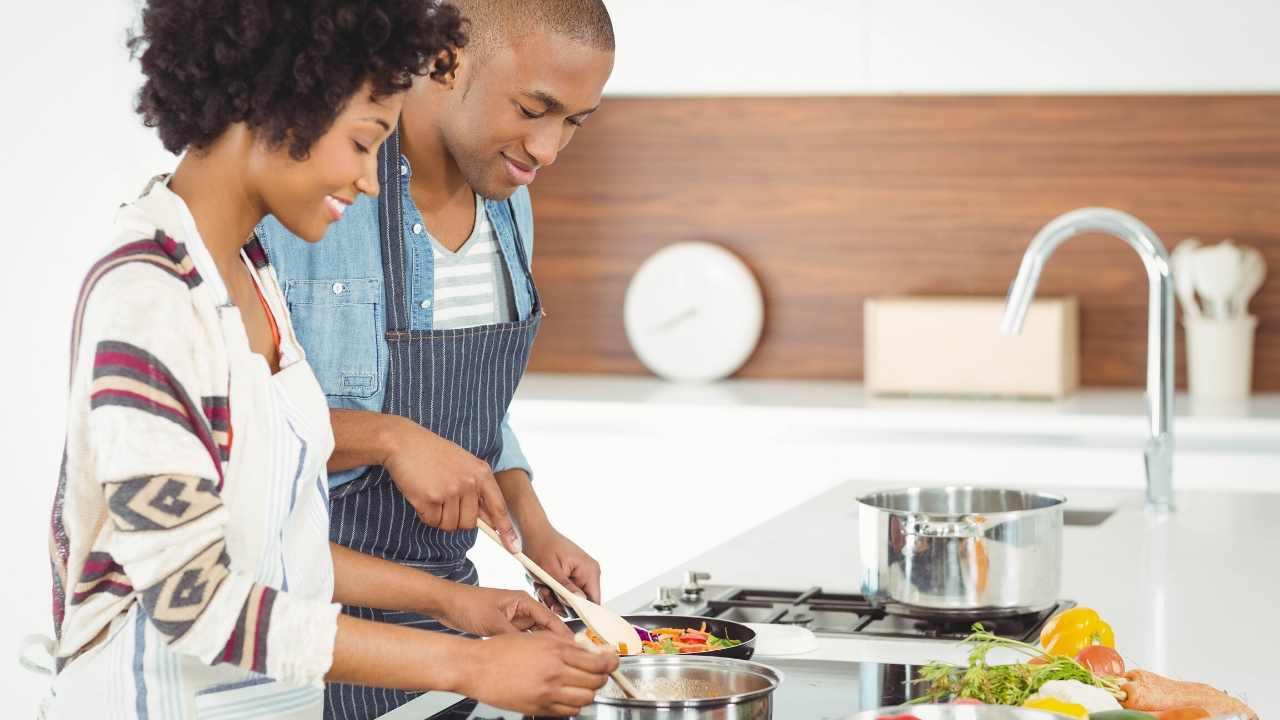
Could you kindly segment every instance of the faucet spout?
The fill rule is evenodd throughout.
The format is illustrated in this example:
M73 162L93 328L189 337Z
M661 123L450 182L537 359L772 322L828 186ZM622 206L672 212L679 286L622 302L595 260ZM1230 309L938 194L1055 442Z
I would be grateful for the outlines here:
M1150 228L1133 216L1107 208L1082 208L1065 214L1048 223L1033 239L1024 256L1017 275L1010 288L1002 321L1002 333L1019 334L1036 290L1042 270L1057 247L1070 238L1083 233L1100 233L1114 236L1127 242L1141 257L1148 276L1147 371L1146 399L1148 416L1149 438L1145 447L1146 495L1148 506L1157 511L1171 511L1174 506L1172 481L1174 352L1173 347L1173 286L1168 254L1161 240Z

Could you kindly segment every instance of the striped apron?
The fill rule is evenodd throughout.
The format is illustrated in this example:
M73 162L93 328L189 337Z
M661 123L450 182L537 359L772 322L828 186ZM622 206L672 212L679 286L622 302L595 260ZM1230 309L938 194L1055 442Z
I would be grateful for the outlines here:
M526 365L543 313L510 201L504 207L517 234L516 250L521 266L510 270L527 274L534 298L528 320L451 330L416 331L411 329L405 266L399 136L394 133L385 143L379 157L379 224L383 266L389 369L383 413L407 417L494 466L502 452L501 424ZM425 525L382 466L374 466L359 478L331 490L331 539L347 547L459 582L477 584L477 571L466 555L476 540L476 530L447 532ZM336 720L362 720L383 715L415 697L406 692L331 683L326 689L325 716ZM344 606L343 613L359 618L430 630L454 632L432 618L414 613Z

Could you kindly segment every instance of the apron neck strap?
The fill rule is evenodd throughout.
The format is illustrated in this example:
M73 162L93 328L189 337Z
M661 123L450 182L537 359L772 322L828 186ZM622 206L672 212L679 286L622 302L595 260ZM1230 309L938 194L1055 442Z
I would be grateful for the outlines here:
M410 327L409 305L405 272L405 246L403 234L403 207L401 201L404 177L402 168L400 135L398 128L384 142L379 152L378 170L380 187L378 223L382 255L383 282L386 310L385 314L387 330L391 332L407 331Z

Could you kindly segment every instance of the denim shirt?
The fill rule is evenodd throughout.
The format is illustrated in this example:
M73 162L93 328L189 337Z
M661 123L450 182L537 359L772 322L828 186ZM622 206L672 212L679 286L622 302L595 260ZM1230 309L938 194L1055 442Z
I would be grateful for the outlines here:
M279 277L296 332L332 408L382 412L387 387L388 361L378 199L362 195L345 211L341 220L331 225L323 241L312 245L293 235L270 215L255 229ZM424 221L409 193L410 164L402 155L401 162L404 235L411 331L433 330L434 260ZM518 257L516 228L512 227L505 201L486 201L486 212L495 231L511 283L518 318L527 319L533 311L533 289ZM523 241L525 257L532 259L534 229L531 202L527 189L522 187L511 198L519 239ZM494 472L518 467L529 473L529 465L505 416L501 425L503 448ZM330 487L337 487L362 475L365 467L331 474Z

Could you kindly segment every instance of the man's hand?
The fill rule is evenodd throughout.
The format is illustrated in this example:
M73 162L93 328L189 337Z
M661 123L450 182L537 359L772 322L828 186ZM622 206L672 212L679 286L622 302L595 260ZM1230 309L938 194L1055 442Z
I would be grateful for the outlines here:
M453 690L490 705L531 715L562 717L576 716L582 708L592 703L596 691L606 683L609 673L617 668L619 658L613 653L590 652L575 645L572 640L544 633L503 635L489 640L469 642L463 656L454 660L459 678Z
M485 588L456 584L446 600L438 619L450 628L484 637L489 637L531 630L541 630L572 639L572 634L565 624L550 611L525 592Z
M488 464L446 439L408 420L397 425L390 451L381 463L389 472L396 485L413 507L423 522L445 531L477 528L476 518L483 518L502 538L508 550L519 553L521 544L510 517L506 503Z
M537 563L572 592L579 594L594 602L600 603L600 564L577 545L549 526L539 533L525 536L525 554ZM566 614L564 607L549 588L538 582L535 586L541 602L562 615Z

